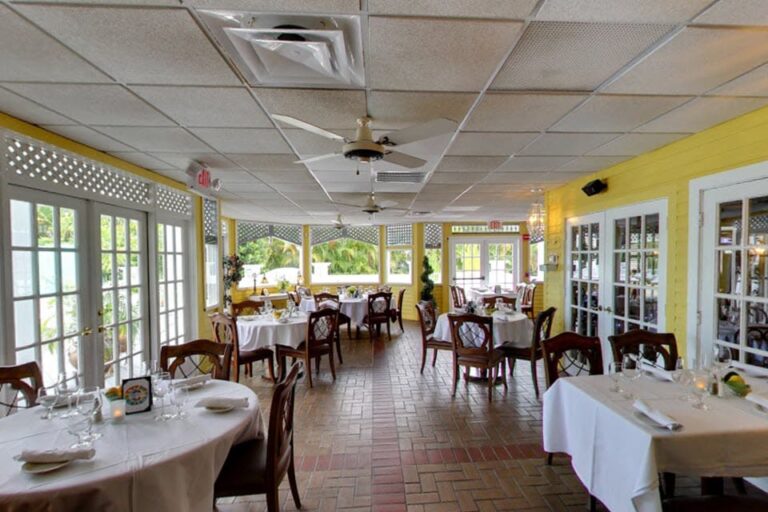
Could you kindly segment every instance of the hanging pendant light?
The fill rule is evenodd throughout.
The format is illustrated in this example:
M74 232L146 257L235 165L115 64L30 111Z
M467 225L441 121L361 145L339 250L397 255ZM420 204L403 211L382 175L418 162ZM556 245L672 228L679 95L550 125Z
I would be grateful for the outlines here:
M527 222L528 231L530 236L530 243L541 242L544 238L545 228L545 212L544 205L540 202L534 202L531 207Z

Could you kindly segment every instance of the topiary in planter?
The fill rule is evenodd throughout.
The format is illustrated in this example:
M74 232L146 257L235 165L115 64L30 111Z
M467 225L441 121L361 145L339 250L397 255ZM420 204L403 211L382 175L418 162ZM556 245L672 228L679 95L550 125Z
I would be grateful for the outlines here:
M420 296L421 301L428 302L435 304L434 296L433 295L434 283L430 278L430 276L434 270L430 264L427 256L424 256L423 261L423 270L420 276L420 278L422 285Z

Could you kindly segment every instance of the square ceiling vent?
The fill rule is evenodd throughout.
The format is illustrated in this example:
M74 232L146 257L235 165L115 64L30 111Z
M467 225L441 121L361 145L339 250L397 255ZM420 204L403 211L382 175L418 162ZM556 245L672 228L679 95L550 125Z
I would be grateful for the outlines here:
M279 14L268 14L240 11L200 10L201 16L216 39L228 53L253 85L340 87L364 87L364 76L361 29L359 16L350 15L326 16Z
M385 183L415 183L419 184L423 182L427 175L427 173L417 172L396 172L378 171L376 174L376 182Z

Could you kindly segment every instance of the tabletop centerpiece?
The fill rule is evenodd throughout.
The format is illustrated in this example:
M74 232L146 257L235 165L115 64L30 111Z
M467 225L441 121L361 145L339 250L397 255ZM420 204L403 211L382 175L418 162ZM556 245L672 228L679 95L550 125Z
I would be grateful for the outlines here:
M224 291L224 306L227 307L232 304L232 287L237 285L244 278L244 264L241 258L236 254L227 256L223 259L223 267L224 273L223 277Z

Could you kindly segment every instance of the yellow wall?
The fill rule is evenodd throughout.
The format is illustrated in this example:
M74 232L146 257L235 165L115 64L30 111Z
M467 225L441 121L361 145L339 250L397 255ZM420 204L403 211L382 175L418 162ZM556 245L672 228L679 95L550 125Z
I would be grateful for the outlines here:
M667 283L666 328L675 334L683 352L686 327L687 280L688 206L689 183L691 179L740 167L768 159L768 108L763 108L586 177L582 177L546 194L547 227L546 236L546 255L558 254L559 260L558 270L545 273L544 304L558 306L556 329L563 330L564 307L565 225L567 218L655 199L668 198L667 243ZM580 189L585 183L596 178L607 179L608 191L592 197L586 197Z

